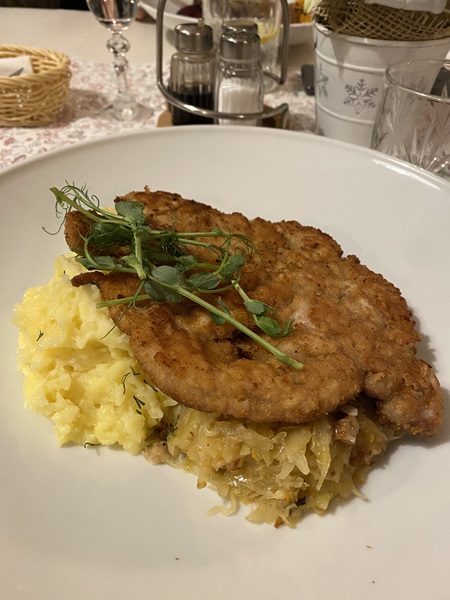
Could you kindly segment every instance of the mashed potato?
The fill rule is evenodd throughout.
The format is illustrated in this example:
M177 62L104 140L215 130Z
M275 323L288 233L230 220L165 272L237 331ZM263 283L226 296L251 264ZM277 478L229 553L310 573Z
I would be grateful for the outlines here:
M158 424L163 415L162 408L174 402L147 383L138 364L130 353L128 337L112 324L107 309L96 309L96 302L101 299L98 289L93 286L72 287L69 279L82 270L73 258L60 257L55 260L55 272L51 281L46 285L29 289L16 309L15 322L19 329L18 366L24 377L25 407L49 418L54 422L54 432L59 446L66 443L85 444L119 445L132 454L138 454L144 448L149 431Z
M101 296L95 286L72 287L69 279L82 270L73 258L59 257L55 263L55 273L49 284L28 290L21 304L16 307L15 321L19 331L18 365L24 376L25 407L53 420L57 443L119 445L132 454L142 453L152 462L162 462L196 474L199 488L210 485L226 503L211 512L231 514L240 502L251 506L249 521L294 525L307 510L323 514L334 497L346 499L353 495L361 495L358 490L375 458L383 453L393 436L392 432L379 426L370 414L370 406L363 398L333 414L299 426L270 425L241 421L218 414L207 414L181 406L150 385L131 353L127 336L114 326L107 310L95 307Z

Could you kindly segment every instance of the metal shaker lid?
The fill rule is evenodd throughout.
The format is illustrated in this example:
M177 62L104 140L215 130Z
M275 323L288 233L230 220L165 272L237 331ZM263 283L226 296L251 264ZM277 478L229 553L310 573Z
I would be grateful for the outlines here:
M189 23L177 25L174 30L175 38L175 45L178 51L197 52L206 52L211 50L213 46L213 32L211 27L205 24L203 19L199 19L197 23Z
M229 33L252 32L258 35L258 26L256 22L251 19L240 19L237 18L233 19L229 19L222 22L222 33Z
M230 32L223 32L220 39L220 53L221 57L227 60L254 60L260 58L260 36L251 31L241 31L238 33Z

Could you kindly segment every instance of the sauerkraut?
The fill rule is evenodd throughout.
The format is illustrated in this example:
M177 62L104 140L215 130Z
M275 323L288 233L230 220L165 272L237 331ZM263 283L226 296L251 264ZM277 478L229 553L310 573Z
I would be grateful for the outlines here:
M295 525L307 510L323 515L333 498L349 499L353 495L363 497L359 489L364 482L369 468L386 449L388 444L394 437L394 432L380 427L370 414L368 401L362 398L350 406L345 406L336 414L322 417L310 423L294 426L270 425L238 420L214 413L208 414L178 405L167 409L161 426L150 441L144 453L152 462L163 462L195 474L199 489L209 484L226 503L211 509L211 513L233 514L239 502L252 506L247 519L252 522Z

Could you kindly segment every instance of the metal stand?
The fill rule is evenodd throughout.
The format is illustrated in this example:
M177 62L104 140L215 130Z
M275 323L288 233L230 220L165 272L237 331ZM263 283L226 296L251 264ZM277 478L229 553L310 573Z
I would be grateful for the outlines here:
M164 85L163 78L163 21L165 8L167 0L159 0L157 10L156 26L157 36L157 63L156 68L157 84L161 92L170 104L178 108L199 116L217 119L244 120L266 119L281 115L281 127L286 128L288 112L288 104L284 103L274 108L265 108L263 112L251 113L226 113L197 107L193 105L185 103L174 97L168 88ZM283 26L281 44L281 71L280 76L266 71L264 74L272 78L279 84L283 84L286 80L289 48L289 9L287 0L280 0L282 7L282 20Z

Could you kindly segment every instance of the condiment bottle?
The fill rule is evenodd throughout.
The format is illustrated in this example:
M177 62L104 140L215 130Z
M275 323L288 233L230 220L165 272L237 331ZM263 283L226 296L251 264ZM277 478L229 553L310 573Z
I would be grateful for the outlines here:
M260 57L261 48L259 36L253 31L244 29L234 32L224 28L220 39L218 64L217 68L215 92L215 107L218 112L239 114L250 113L262 113L263 109L264 85L264 80ZM260 119L226 119L220 118L217 122L221 125L233 124L256 126Z
M233 18L222 21L222 33L232 33L238 34L248 32L252 32L259 35L258 23L256 21L249 18ZM264 48L264 44L261 43L260 48L260 62L264 73L264 67L266 56ZM272 87L273 83L273 79L264 77L264 90L266 91Z
M197 23L189 23L176 26L174 32L177 52L172 56L170 73L169 88L174 97L189 105L199 108L212 109L214 105L213 98L215 71L215 54L213 50L213 31L201 18ZM204 117L171 105L172 125L205 124L214 122L211 118Z

